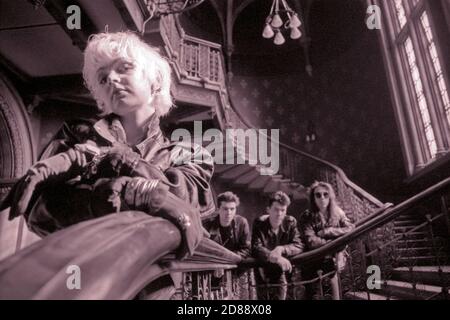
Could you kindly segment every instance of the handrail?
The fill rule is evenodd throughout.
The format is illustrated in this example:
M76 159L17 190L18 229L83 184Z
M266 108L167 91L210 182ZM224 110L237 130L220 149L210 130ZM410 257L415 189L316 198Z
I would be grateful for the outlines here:
M318 260L323 257L334 253L340 250L348 245L357 238L393 220L428 197L433 195L450 187L450 176L440 182L428 188L408 199L393 207L389 204L377 210L372 214L364 219L356 223L356 228L350 232L326 244L319 248L299 254L291 259L295 264ZM238 265L248 267L260 266L262 264L257 262L254 258L247 258ZM9 185L18 179L7 179ZM227 268L233 267L231 265L226 267ZM225 266L221 265L222 269Z
M384 211L389 208L393 208L391 207L395 206L391 203L386 203L380 208L371 214L355 222L355 226L358 226L363 224L377 216Z
M380 209L369 217L372 217L364 222L364 223L357 225L355 229L348 233L316 249L302 253L290 259L294 264L298 264L312 261L316 261L326 256L341 250L344 248L356 239L393 220L425 199L433 195L450 187L450 176L440 182L426 189L412 197L393 207L385 207ZM260 265L255 259L249 258L242 262L241 264L248 267Z
M363 189L348 178L344 171L336 165L332 163L312 155L300 150L293 147L280 142L279 144L285 148L294 152L330 167L335 170L342 179L344 183L356 191L363 196L368 200L378 207L383 207L384 205L382 202Z
M343 249L356 239L393 220L405 212L429 197L434 195L446 189L450 189L450 176L440 182L426 189L412 197L393 207L389 204L379 209L362 221L358 222L354 230L316 249L302 253L290 259L293 264L297 265L313 261L317 261L328 255L331 255ZM192 271L204 271L216 269L233 269L236 265L227 264L227 265L212 263L192 264L188 269L186 266L180 267L174 262L172 268L183 272ZM239 267L249 268L263 266L263 263L253 258L247 258L239 263ZM12 181L13 179L7 179Z

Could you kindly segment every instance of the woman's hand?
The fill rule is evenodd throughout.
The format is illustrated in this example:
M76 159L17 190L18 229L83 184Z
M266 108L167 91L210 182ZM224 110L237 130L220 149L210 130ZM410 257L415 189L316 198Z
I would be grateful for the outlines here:
M183 238L182 243L178 249L177 257L181 259L194 254L194 250L199 244L203 236L203 230L198 209L193 208L190 204L182 200L169 191L169 187L165 184L158 180L152 180L141 178L133 178L127 183L124 197L126 204L132 208L146 212L149 214L167 219L177 226Z
M121 210L122 204L121 196L124 192L127 184L132 178L128 177L121 177L117 178L104 178L100 179L95 182L94 187L91 198L90 205L93 216L102 216L111 213L118 212Z
M317 232L317 236L323 238L325 237L325 231L324 230L320 230Z
M156 215L165 218L175 224L180 230L183 239L181 244L177 251L177 256L179 259L183 259L194 254L194 252L203 237L203 229L200 218L200 213L189 204L169 192L168 191L166 198L160 206L160 208L155 211Z
M100 176L105 177L131 176L138 163L140 158L141 158L139 154L135 152L129 147L125 145L115 145L108 150L102 157L102 159L97 166L97 170Z
M71 149L66 152L60 153L47 159L38 162L31 167L27 172L13 187L4 200L0 205L0 211L1 211L11 206L9 217L10 220L26 213L30 210L30 203L36 189L40 187L45 182L57 179L63 179L67 180L73 178L81 173L83 168L87 165L86 155L81 150Z

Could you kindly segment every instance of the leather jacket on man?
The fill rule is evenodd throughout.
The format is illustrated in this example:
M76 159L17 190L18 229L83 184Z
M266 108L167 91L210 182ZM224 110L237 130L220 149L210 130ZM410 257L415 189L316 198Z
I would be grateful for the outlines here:
M308 250L316 249L322 246L328 242L353 230L354 226L347 217L344 211L340 209L336 209L337 216L332 219L327 219L318 212L312 212L307 210L301 215L300 222L300 229Z
M220 244L229 250L235 252L243 258L250 256L251 240L249 226L246 218L236 215L232 221L229 227L221 227L219 214L213 218L203 222L204 227L209 233L212 240Z
M269 262L269 258L270 252L278 246L283 246L285 250L283 256L288 257L294 256L303 252L304 245L301 240L299 231L298 231L296 219L292 216L286 215L281 225L277 234L274 233L270 224L269 215L263 215L255 220L253 227L252 240L252 247L253 255L258 259L264 262Z

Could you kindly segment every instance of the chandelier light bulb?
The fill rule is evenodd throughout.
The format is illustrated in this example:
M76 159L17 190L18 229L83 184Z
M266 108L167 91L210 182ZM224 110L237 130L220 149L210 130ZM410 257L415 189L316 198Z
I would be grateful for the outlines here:
M272 27L276 28L280 28L283 24L283 22L279 14L277 13L276 12L272 19L271 24Z
M301 22L299 18L298 19L298 15L299 14L295 13L290 17L290 22L289 27L292 28L297 28L301 26Z
M309 64L307 65L306 65L305 69L307 73L311 78L313 74L313 67Z
M280 30L277 30L274 40L274 43L277 45L283 45L281 44L285 43L285 39L282 34Z
M262 36L267 39L269 39L273 37L274 36L274 32L271 26L267 23L264 28Z
M277 45L281 45L285 43L287 35L283 35L281 31L290 29L289 39L290 38L294 40L301 38L303 36L301 28L302 24L303 24L298 13L296 12L288 5L287 0L272 0L272 4L268 17L267 15L262 35L262 37L268 39L273 38L274 43ZM281 14L286 14L286 21L283 21Z
M298 39L300 38L302 34L300 30L297 28L291 28L290 37L291 39L296 40L294 39Z

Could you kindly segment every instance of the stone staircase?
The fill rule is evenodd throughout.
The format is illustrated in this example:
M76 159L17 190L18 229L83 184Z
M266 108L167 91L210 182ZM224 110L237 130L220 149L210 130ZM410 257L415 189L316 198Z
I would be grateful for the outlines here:
M265 194L281 190L292 196L295 199L306 198L307 196L305 187L286 178L282 175L261 175L258 166L242 165L215 165L215 176L219 179L227 183L232 184L237 187L242 187L249 191Z
M227 130L252 130L256 128L241 116L231 100L224 59L221 45L200 39L186 34L176 16L169 15L161 18L152 35L157 37L162 45L174 72L175 78L172 95L177 102L189 106L198 106L197 110L182 118L184 122L191 122L199 120L207 120L227 136ZM214 178L231 186L243 188L251 192L267 194L280 189L296 200L307 198L306 187L316 180L323 180L331 183L336 189L340 203L352 203L352 211L358 212L358 218L366 216L384 205L383 203L349 180L342 170L333 164L302 151L295 149L276 140L273 146L279 149L279 155L274 158L279 164L275 170L261 161L251 162L244 145L241 145L234 135L231 139L235 154L230 154L223 144L216 147L216 152L225 152L224 160L233 160L215 164ZM273 155L272 140L272 135L267 133L270 143L270 154ZM241 165L235 161L236 157L245 160ZM273 174L267 175L267 169L273 170ZM260 142L251 140L248 145L253 144ZM259 140L266 134L258 134ZM355 209L354 204L359 205Z
M394 244L397 256L396 261L397 268L393 269L388 279L381 279L381 289L372 290L348 292L344 295L346 299L355 300L437 300L450 298L450 266L447 254L449 251L448 240L441 237L433 236L427 227L419 227L426 222L425 216L406 214L400 216L393 222L395 238L399 238Z
M444 265L448 263L446 252L448 252L448 241L445 239L437 237L432 237L427 228L421 228L417 230L412 230L416 228L427 221L424 216L414 215L402 215L394 221L394 232L396 237L401 237L396 243L397 251L399 258L397 261L399 266L427 266L439 264Z
M435 300L448 299L450 295L450 266L444 266L440 267L434 266L416 266L410 268L404 267L400 267L393 270L391 280L382 281L381 289L368 291L350 292L346 293L345 298L351 300Z

